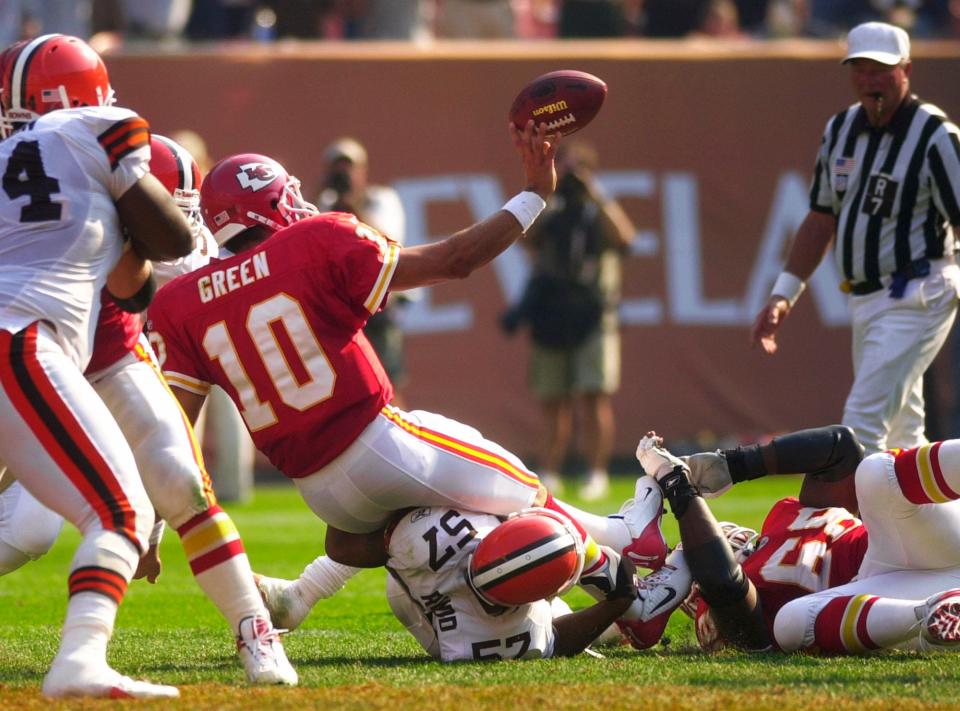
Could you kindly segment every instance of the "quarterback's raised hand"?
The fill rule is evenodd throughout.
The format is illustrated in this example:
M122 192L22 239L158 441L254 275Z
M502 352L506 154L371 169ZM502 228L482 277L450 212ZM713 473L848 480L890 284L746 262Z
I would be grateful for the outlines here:
M509 123L509 128L514 145L521 157L526 177L526 189L535 192L545 200L555 191L557 180L555 159L560 136L548 132L546 124L535 125L530 119L522 131L518 130L513 123Z

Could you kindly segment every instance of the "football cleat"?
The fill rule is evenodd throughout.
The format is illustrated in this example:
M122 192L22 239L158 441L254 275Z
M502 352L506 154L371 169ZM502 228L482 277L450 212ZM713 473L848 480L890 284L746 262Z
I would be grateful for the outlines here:
M237 649L246 671L247 677L251 683L267 685L271 684L295 686L298 682L298 676L286 656L278 632L266 618L250 616L243 619L239 625L239 635L237 639Z
M76 697L124 699L128 698L145 699L175 698L179 697L179 691L176 687L132 679L110 668L105 662L95 665L80 661L58 659L53 663L42 684L42 694L49 698L59 698Z
M312 609L302 598L296 589L293 581L254 574L255 583L273 622L276 627L291 631L297 628L310 613Z
M618 627L635 649L646 649L655 645L661 638L670 616L689 595L692 584L692 576L681 549L674 549L660 569L636 580L637 598L628 610L617 622Z
M662 447L662 438L653 434L649 434L641 439L636 450L637 459L646 474L659 480L674 470L678 466L689 472L687 465L680 459Z
M952 589L947 591L936 594L928 599L925 604L918 609L918 616L922 621L920 632L920 643L919 648L923 651L940 651L955 650L960 644L960 589Z
M642 477L636 481L634 498L626 501L621 508L619 513L627 527L632 539L630 544L621 550L622 554L636 566L654 570L662 566L669 551L667 543L661 530L661 522L663 513L662 494L658 486L648 477Z

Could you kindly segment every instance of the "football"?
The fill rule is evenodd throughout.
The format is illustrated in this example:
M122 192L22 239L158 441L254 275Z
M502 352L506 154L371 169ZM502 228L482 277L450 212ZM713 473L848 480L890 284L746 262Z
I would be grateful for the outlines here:
M596 76L576 70L558 70L538 77L526 85L519 93L509 111L509 119L521 130L529 119L533 119L536 124L545 123L550 131L568 135L582 129L592 121L601 109L607 94L607 85Z
M562 593L578 579L583 563L583 548L579 536L571 523L552 511L535 508L522 511L492 530L478 545L470 560L470 581L475 591L486 601L495 605L512 606L530 603Z

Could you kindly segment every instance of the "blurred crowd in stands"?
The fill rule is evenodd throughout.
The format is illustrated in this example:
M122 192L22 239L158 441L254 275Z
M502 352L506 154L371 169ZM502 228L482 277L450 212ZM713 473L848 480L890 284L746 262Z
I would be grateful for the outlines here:
M42 33L61 32L93 39L99 49L108 49L120 43L142 41L191 42L252 39L266 42L287 39L370 40L493 39L499 38L568 39L608 37L675 38L692 36L748 38L812 37L821 38L840 37L854 24L878 19L902 26L916 38L960 38L960 0L0 0L0 31L3 44Z

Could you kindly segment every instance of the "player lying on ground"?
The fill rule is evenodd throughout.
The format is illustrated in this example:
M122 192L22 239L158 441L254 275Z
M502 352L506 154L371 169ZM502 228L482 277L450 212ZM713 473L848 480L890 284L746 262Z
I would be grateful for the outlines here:
M672 603L666 587L652 584L671 566L679 551L670 554L661 570L637 581L626 566L621 565L615 590L593 606L574 612L557 596L578 580L579 569L560 579L555 575L556 558L571 548L583 549L570 520L550 510L532 509L536 516L561 521L560 532L538 538L535 547L521 527L529 521L520 515L503 520L492 515L435 506L404 512L385 534L370 534L365 546L383 551L388 572L387 593L392 611L430 655L445 662L468 660L564 656L580 653L615 621L628 637L659 616L661 605ZM258 576L258 583L276 625L290 629L297 627L318 601L332 593L312 574L316 561L295 581ZM617 516L648 518L662 509L660 493L653 481L644 476L638 481L634 499L626 502ZM690 586L689 575L683 583L684 568L671 572L671 584Z
M160 373L154 355L143 334L140 314L122 310L104 289L91 358L84 375L112 413L132 451L144 485L159 518L149 539L150 547L134 577L146 577L153 583L161 571L156 553L164 520L177 531L192 571L205 594L217 606L237 639L237 648L249 681L261 684L295 684L298 676L288 661L258 593L240 535L229 516L219 507L195 436ZM150 137L150 172L164 185L186 217L197 242L193 253L172 262L157 262L154 271L159 285L208 263L216 253L216 244L199 216L200 169L186 149L165 137L154 135ZM0 574L5 574L46 552L54 543L62 524L62 518L40 504L17 481L0 494ZM124 265L136 273L141 267L135 263ZM130 251L122 258L129 262L137 257Z
M960 439L876 454L861 460L862 449L849 428L834 426L793 433L773 439L772 443L692 456L684 462L669 453L654 432L642 439L637 453L644 470L656 478L679 522L686 557L703 599L697 610L697 634L703 645L711 648L724 641L752 650L775 646L786 651L804 648L836 653L857 653L882 648L950 649L960 642L960 446ZM741 567L719 535L715 520L700 495L718 496L735 483L767 475L806 472L798 499L781 499L768 514L755 547Z
M668 550L655 520L632 531L621 523L614 537L604 535L615 527L603 518L601 530L591 531L578 514L567 514L519 458L466 425L427 411L404 412L390 406L392 386L361 328L381 307L388 293L463 278L496 257L523 234L555 187L555 137L529 123L521 133L511 126L511 138L526 175L527 188L495 214L443 240L404 249L350 214L320 214L300 196L299 183L271 158L250 154L228 157L213 168L201 187L201 209L219 244L236 255L183 277L161 288L149 312L151 335L165 374L189 418L194 421L212 384L220 385L236 403L256 445L278 469L293 480L306 503L327 524L325 574L335 582L356 571L349 566L381 564L367 559L363 547L350 545L350 536L380 530L397 510L428 505L505 515L537 504L571 516L585 542L585 573L596 582L598 596L613 589L622 551L648 567L660 565ZM590 535L609 549L590 544Z

